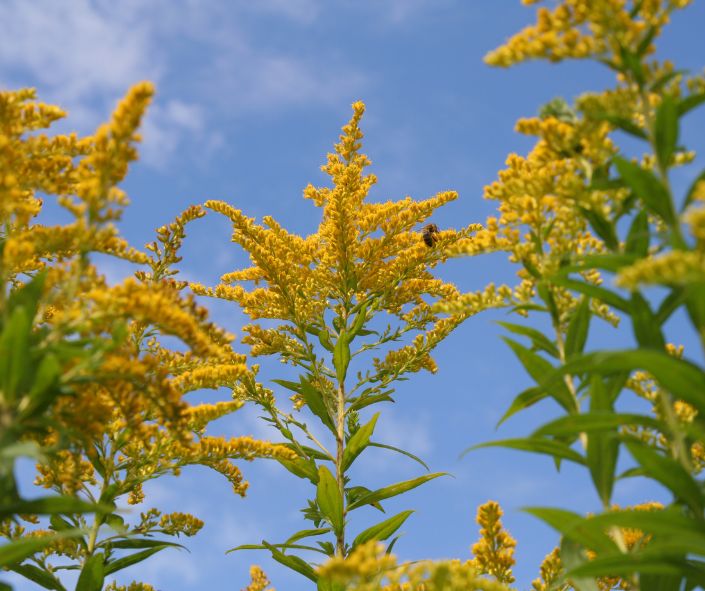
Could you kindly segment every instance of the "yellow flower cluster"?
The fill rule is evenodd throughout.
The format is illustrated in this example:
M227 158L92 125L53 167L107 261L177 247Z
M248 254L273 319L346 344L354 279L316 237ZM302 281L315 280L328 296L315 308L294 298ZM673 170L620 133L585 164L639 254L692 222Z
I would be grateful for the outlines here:
M464 310L446 319L439 319L429 300L453 301L460 296L455 287L434 277L430 270L446 259L451 249L481 227L475 224L459 230L444 229L436 232L429 247L418 229L438 208L456 199L457 193L446 191L420 202L410 198L373 204L367 198L376 177L365 172L371 161L360 150L363 135L360 126L365 107L362 102L352 104L353 116L343 128L340 140L321 169L331 178L332 186L319 188L308 185L303 195L323 211L316 234L304 237L289 233L270 217L264 217L262 226L224 201L206 201L205 207L227 216L233 224L232 241L240 245L249 255L252 266L222 275L220 284L213 288L191 283L193 293L237 302L251 319L276 319L285 322L274 327L252 324L243 328L247 335L242 341L250 346L252 355L277 355L285 362L311 368L313 347L321 344L332 352L332 340L341 334L327 326L326 311L332 311L341 319L362 309L363 324L378 313L387 313L396 317L401 325L394 335L399 336L411 330L419 332L413 345L390 353L384 361L377 360L377 369L389 377L424 368L432 370L436 367L429 354L433 347L468 315ZM236 395L242 399L266 398L266 393L241 392ZM323 376L333 374L324 369L320 372Z
M119 585L114 580L104 588L104 591L156 591L154 587L146 583L138 582L134 581L127 585Z
M555 62L565 59L596 57L612 60L617 63L621 62L620 48L636 49L644 41L649 44L648 36L652 30L656 36L667 22L672 11L687 6L691 0L650 0L636 3L637 7L633 13L627 0L561 0L553 10L543 7L538 8L536 23L527 27L512 37L502 46L487 54L485 60L489 65L506 67L530 59L546 59ZM538 0L524 1L525 4L535 4ZM647 52L654 49L648 44Z
M248 586L241 591L264 591L265 589L270 583L268 578L262 569L259 566L253 565L250 568L250 577L251 581ZM274 588L269 588L268 591L274 591Z
M500 582L508 585L516 581L511 570L515 563L514 552L516 541L503 527L501 520L503 512L497 502L490 501L478 507L476 521L481 527L479 541L473 545L471 551L474 557L472 562L478 573L490 575Z
M562 591L568 587L566 584L558 586L557 583L563 573L563 569L561 560L559 548L554 548L544 559L540 566L540 577L532 581L532 589L535 591L548 591L552 589L556 589Z
M323 579L342 584L347 591L494 591L508 591L509 587L498 581L480 576L471 561L462 562L458 560L444 561L420 561L398 565L395 555L385 553L383 544L372 541L359 546L345 559L337 556L330 559L318 569L318 575Z
M47 338L43 346L65 343L80 353L61 370L60 385L72 395L59 397L51 407L51 428L35 436L50 453L39 463L36 484L61 493L92 501L98 488L107 504L126 495L129 505L144 502L143 483L162 474L177 473L186 465L201 464L222 472L241 496L248 486L233 460L260 457L293 459L290 449L245 437L228 440L204 436L208 423L242 407L239 401L191 406L183 395L200 388L238 387L242 381L254 382L254 374L230 345L234 337L208 320L208 311L197 304L195 297L183 291L187 283L173 279L187 223L205 215L202 207L189 207L171 223L157 229L157 240L147 245L147 254L133 248L119 236L116 226L129 199L117 185L125 178L129 164L137 158L138 127L153 94L152 86L145 82L134 86L118 105L110 121L90 137L79 139L76 135L49 137L39 132L64 115L60 109L34 102L34 91L0 92L0 282L0 308L10 294L43 268L45 279L34 326ZM162 515L156 509L146 512L137 528L142 534L193 535L203 526L200 520L182 513ZM90 259L93 252L107 253L148 268L136 271L135 277L110 286ZM33 223L46 198L54 197L74 218L70 224L52 226ZM46 548L45 555L65 555L80 565L93 549L64 540ZM0 533L5 537L37 536L43 531L6 527ZM150 586L135 582L128 587L114 585L115 590L148 591ZM76 515L74 521L89 530L88 516Z
M534 298L538 281L549 280L560 268L577 255L601 252L605 248L601 240L590 233L581 207L605 216L627 196L624 190L595 191L590 188L592 171L608 162L616 150L608 136L611 128L608 124L580 117L565 104L549 105L549 112L540 117L520 120L517 125L517 131L539 137L537 142L526 158L512 153L507 160L507 168L499 173L499 179L485 188L485 198L499 201L498 216L490 216L483 228L467 239L457 243L450 251L453 255L475 255L500 251L508 252L510 261L521 265L517 273L520 281L511 291L506 285L497 290L491 285L482 292L466 295L443 306L450 311L458 311L464 308L470 313L489 307L529 302ZM552 285L551 290L563 324L579 301L568 291ZM613 323L617 318L604 306L595 305L594 312ZM584 279L595 284L602 282L598 272L583 272Z
M189 514L177 512L161 515L159 526L164 533L170 535L178 535L182 534L189 537L195 535L203 527L204 522Z

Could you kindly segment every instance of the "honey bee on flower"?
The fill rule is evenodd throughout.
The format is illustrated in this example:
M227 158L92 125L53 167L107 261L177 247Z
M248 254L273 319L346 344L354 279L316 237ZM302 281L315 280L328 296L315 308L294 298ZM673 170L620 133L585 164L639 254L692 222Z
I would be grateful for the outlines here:
M438 227L434 224L427 224L422 231L422 235L425 245L431 248L438 242L439 238L439 231Z

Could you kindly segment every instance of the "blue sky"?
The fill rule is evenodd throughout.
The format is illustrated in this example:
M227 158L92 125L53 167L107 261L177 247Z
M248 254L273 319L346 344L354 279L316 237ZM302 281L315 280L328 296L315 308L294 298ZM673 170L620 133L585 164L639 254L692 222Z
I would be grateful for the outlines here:
M525 153L530 141L512 132L517 117L534 115L542 104L558 95L568 98L611 84L609 73L591 63L529 64L509 70L490 69L481 57L534 17L518 0L210 0L123 0L119 2L79 0L0 1L0 21L7 25L0 39L0 78L4 87L36 86L41 98L69 109L70 119L58 129L88 132L108 116L118 98L133 83L146 78L155 82L159 93L145 123L142 156L124 185L133 200L121 226L124 235L137 246L152 239L154 230L188 206L211 198L227 200L251 216L272 215L292 231L311 234L319 224L318 211L301 197L303 186L327 182L319 168L351 113L350 104L359 98L367 103L365 150L379 179L371 199L424 198L444 189L458 190L461 199L438 212L433 221L443 228L484 220L496 204L482 200L482 187L494 180L509 152ZM493 498L505 507L504 523L518 540L517 587L527 589L545 555L558 540L549 529L519 510L526 505L554 505L580 510L596 510L599 504L585 473L566 465L558 475L549 460L512 451L482 450L458 460L460 451L481 441L525 434L555 410L542 405L508 422L496 434L494 426L515 394L528 386L528 379L499 338L501 313L489 313L471 319L437 349L438 375L419 374L397 388L396 405L384 409L378 426L379 439L420 454L434 469L453 473L388 504L388 515L407 508L416 509L395 549L402 559L466 557L477 533L475 506ZM250 563L262 565L279 591L309 590L308 581L290 573L261 553L223 554L237 544L281 541L305 525L299 512L311 490L279 466L262 462L242 467L252 485L247 499L234 497L224 479L203 469L187 469L179 479L163 479L147 487L148 500L166 511L189 510L207 522L203 532L186 543L191 552L165 551L130 571L127 580L140 579L168 591L244 588ZM229 225L213 215L192 225L184 251L183 276L209 285L244 262L243 255L229 242ZM663 55L694 71L703 67L705 6L700 2L676 17L661 43ZM513 271L497 256L451 261L440 274L466 291L511 279ZM371 487L419 475L421 467L401 457L382 453L361 459L358 475ZM214 425L221 434L269 436L253 409L245 409ZM634 480L619 487L615 500L625 503L659 498L660 492ZM208 302L216 319L237 334L245 319L233 306ZM703 148L703 116L694 115L683 137L692 148ZM630 344L629 333L599 327L593 343ZM107 259L100 264L114 281L130 270ZM226 391L196 393L192 401L211 401L227 397ZM261 379L279 378L279 363L264 363ZM677 323L672 328L673 341L689 340ZM25 582L17 582L20 591L36 588Z

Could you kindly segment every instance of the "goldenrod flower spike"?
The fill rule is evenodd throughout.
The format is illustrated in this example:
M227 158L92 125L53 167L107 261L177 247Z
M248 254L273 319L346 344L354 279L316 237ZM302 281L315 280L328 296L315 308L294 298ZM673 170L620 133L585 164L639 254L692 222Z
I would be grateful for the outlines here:
M511 571L515 563L514 552L516 545L516 541L503 527L501 520L503 512L499 505L493 501L489 501L478 507L476 521L481 526L480 533L480 540L473 545L471 550L474 557L472 562L479 573L488 574L492 576L501 583L510 584L516 581Z

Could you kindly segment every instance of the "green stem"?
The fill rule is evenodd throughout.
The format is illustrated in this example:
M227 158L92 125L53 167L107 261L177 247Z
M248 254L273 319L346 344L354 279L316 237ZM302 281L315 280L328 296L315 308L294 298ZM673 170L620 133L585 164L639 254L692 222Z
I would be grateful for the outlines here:
M345 482L343 459L345 444L345 395L344 384L340 383L338 388L336 425L337 429L336 436L336 445L337 449L336 456L336 476L340 497L345 507L345 492L344 488ZM336 555L344 557L345 553L345 523L343 520L343 525L340 531L336 535Z

